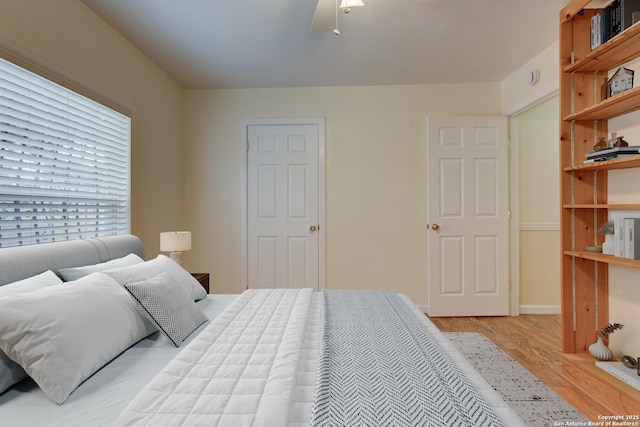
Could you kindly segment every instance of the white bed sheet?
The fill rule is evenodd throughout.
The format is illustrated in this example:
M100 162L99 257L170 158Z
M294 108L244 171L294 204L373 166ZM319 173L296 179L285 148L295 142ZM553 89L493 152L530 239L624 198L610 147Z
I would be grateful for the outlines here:
M112 426L119 415L135 396L151 379L210 322L206 322L190 335L180 348L176 348L165 336L157 332L134 345L96 373L76 389L63 405L58 405L49 399L29 378L0 395L0 424L15 427L31 427L38 426L57 427L90 426L95 427ZM216 317L238 295L210 295L197 303L210 320Z

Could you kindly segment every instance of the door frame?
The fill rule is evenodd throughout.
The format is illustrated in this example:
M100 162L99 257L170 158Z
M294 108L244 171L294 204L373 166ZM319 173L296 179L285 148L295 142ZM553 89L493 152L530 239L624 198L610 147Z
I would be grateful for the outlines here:
M510 236L509 240L510 246L509 254L510 300L510 316L520 316L520 226L519 203L519 133L518 120L507 115L508 123L508 131L509 185L509 201L510 219L509 230Z
M242 151L241 174L241 285L244 289L248 289L248 142L248 130L250 126L267 125L287 126L292 125L315 125L318 131L318 222L320 226L318 232L318 283L319 289L326 289L326 236L325 203L326 199L325 186L325 118L289 118L276 118L274 119L241 119L241 131L240 146Z

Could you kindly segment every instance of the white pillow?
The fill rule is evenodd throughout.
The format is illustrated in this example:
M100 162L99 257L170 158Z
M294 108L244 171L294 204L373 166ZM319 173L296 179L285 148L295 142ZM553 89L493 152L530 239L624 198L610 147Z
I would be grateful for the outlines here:
M102 273L94 273L81 279L58 286L45 288L31 293L10 296L0 299L0 348L13 360L19 363L50 399L62 404L74 389L87 378L116 356L136 342L155 331L154 325L138 313L135 301L128 292L110 277Z
M49 286L62 284L62 280L53 272L49 270L32 277L8 284L0 286L0 298L10 295L21 294L34 291ZM14 384L15 384L27 377L26 372L18 364L13 361L2 351L0 351L0 394Z
M150 278L165 270L173 280L186 294L192 301L197 301L206 297L206 291L194 277L175 262L164 255L160 254L155 259L139 264L114 270L103 271L112 277L123 286L128 283L139 282Z
M0 298L5 296L30 292L50 286L62 284L62 281L53 271L49 270L39 274L22 280L4 285L0 285Z
M125 283L125 288L131 293L138 303L138 307L142 313L148 317L173 343L177 348L196 329L208 319L204 313L198 308L195 302L176 286L169 274L164 271L148 279L139 282Z
M65 281L73 281L95 272L101 272L107 270L130 266L145 262L138 255L131 253L124 257L115 259L101 263L77 267L59 269L58 272Z

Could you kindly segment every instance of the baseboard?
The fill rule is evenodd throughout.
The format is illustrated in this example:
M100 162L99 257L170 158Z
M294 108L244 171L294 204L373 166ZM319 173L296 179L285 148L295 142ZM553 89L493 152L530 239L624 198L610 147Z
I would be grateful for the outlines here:
M520 305L520 314L561 314L561 309L559 305ZM428 315L429 309L429 305L416 305L423 313Z
M520 314L561 314L561 309L559 305L520 305Z

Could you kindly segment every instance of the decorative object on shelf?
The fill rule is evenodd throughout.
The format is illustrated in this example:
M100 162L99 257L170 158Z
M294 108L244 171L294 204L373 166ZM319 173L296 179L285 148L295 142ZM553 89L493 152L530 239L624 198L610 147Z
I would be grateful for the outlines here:
M625 367L632 369L636 369L638 364L638 363L635 358L631 357L633 356L624 355L621 359L621 361Z
M629 146L628 142L624 141L623 136L618 137L616 132L612 132L611 134L611 138L608 142L608 146L611 147L625 147Z
M594 245L587 245L586 248L586 250L590 252L601 253L602 251L602 246Z
M624 67L620 67L608 81L607 84L608 88L609 96L614 96L619 94L625 91L633 88L633 83L634 71L630 69Z
M603 338L608 338L615 330L622 329L625 325L618 323L610 324L606 325L602 330L598 332L598 337L597 341L589 346L589 353L595 358L599 360L604 361L611 360L613 357L613 353L605 343L604 344Z
M599 228L599 233L605 236L605 241L602 246L602 253L609 255L615 255L615 238L614 233L615 229L615 225L613 221L607 221Z
M602 330L598 332L599 336L601 336L604 338L608 338L610 334L612 334L616 330L620 330L624 328L624 324L616 323L608 323Z
M609 348L603 341L603 337L598 335L597 341L589 346L589 353L595 358L602 361L607 361L613 359L613 352Z
M598 140L598 141L594 146L593 148L594 152L597 151L603 150L609 148L608 144L605 138L604 137L600 137Z
M180 265L182 264L181 253L191 249L191 231L176 231L174 232L164 232L160 233L160 251L166 252L170 252L170 258Z

